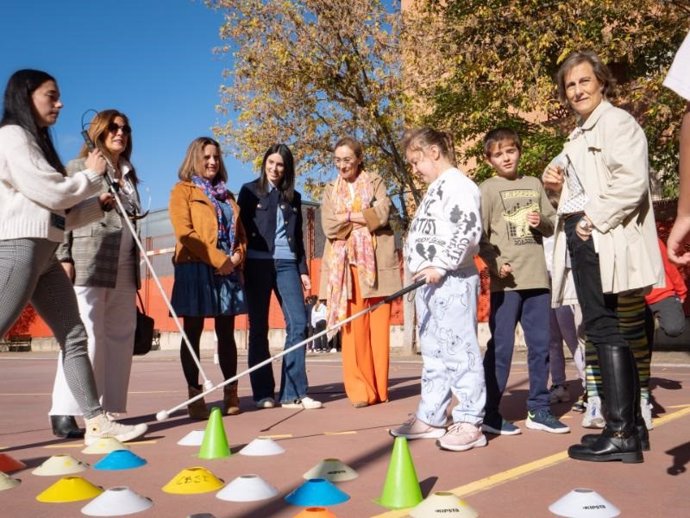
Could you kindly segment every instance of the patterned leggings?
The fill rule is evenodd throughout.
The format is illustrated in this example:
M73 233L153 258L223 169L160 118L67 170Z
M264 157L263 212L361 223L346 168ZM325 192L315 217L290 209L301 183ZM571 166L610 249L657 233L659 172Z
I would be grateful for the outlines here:
M78 306L73 288L66 274L55 257L56 243L43 239L13 239L0 241L0 336L4 336L20 315L27 303L31 302L37 312L45 321L53 332L62 350L63 356L63 367L68 385L85 417L92 418L103 412L98 400L94 378L87 350L87 334L79 316Z
M619 320L619 329L633 352L637 365L639 375L641 399L649 399L649 387L651 356L646 333L645 314L646 306L643 296L618 296L617 312ZM587 339L585 352L587 397L593 397L600 396L604 397L601 381L601 376L596 351L591 342Z

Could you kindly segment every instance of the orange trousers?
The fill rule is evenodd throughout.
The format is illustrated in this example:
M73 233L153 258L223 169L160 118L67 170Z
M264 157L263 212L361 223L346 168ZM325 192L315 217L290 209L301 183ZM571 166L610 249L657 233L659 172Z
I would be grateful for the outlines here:
M358 318L343 327L341 341L344 385L347 396L353 404L362 403L373 404L388 400L388 379L390 350L389 346L390 320L391 306L388 302L377 309ZM355 267L349 267L352 278L352 299L348 301L347 313L349 317L375 304L383 298L362 299L357 271Z

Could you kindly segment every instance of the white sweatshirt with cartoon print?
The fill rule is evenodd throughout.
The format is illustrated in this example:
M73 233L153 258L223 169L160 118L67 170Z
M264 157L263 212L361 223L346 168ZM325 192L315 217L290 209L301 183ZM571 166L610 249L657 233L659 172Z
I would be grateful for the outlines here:
M452 168L445 171L429 185L427 192L416 212L408 233L404 251L407 267L413 274L427 267L434 267L445 273L473 265L473 258L477 254L482 231L480 204L480 193L476 184L457 168Z

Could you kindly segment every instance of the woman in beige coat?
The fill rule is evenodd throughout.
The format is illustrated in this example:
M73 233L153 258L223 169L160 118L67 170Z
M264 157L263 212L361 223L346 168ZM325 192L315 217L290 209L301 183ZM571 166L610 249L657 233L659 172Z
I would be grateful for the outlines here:
M401 288L400 264L395 249L394 234L389 224L391 204L383 181L378 175L364 171L362 144L353 138L343 137L335 146L335 163L339 176L326 187L322 203L322 224L327 240L322 263L320 298L327 301L327 321L329 326L373 305ZM359 408L388 400L388 384L390 308L389 302L344 326L342 330L342 351L344 384L347 396L355 407Z
M607 411L607 423L602 435L584 436L582 443L569 447L569 455L578 460L642 462L642 444L648 441L646 429L639 413L640 401L639 379L634 358L628 343L620 333L617 309L618 295L636 293L640 296L663 278L649 188L647 142L643 130L628 113L610 104L605 98L612 85L612 77L608 69L592 51L572 53L562 64L557 77L560 96L578 114L578 126L569 136L562 152L544 172L543 179L546 188L560 193L558 225L555 236L553 275L553 303L558 306L562 297L567 246L587 336L597 350Z

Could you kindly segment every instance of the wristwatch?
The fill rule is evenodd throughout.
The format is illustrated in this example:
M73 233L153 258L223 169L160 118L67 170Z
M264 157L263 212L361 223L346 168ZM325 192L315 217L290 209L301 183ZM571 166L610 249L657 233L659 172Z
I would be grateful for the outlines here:
M579 220L578 224L577 224L580 229L586 232L591 232L593 228L593 227L592 223L587 220L584 217Z

